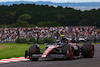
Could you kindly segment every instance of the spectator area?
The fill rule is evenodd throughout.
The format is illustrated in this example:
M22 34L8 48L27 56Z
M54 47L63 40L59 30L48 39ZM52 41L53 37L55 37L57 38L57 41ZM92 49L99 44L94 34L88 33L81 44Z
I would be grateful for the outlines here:
M22 27L18 28L0 28L0 41L1 43L8 42L15 42L15 41L18 37L19 35L19 38L26 38L28 40L32 37L34 37L36 39L38 35L39 40L40 39L42 39L48 37L48 38L57 39L57 31L59 36L63 34L67 36L68 37L79 37L77 38L84 37L88 37L90 39L94 39L95 38L99 40L100 40L100 30L95 28L96 27L88 27L84 26L86 27L58 27L60 28L56 27L39 27L27 28L23 27L25 28ZM18 32L19 30L19 34L18 36Z

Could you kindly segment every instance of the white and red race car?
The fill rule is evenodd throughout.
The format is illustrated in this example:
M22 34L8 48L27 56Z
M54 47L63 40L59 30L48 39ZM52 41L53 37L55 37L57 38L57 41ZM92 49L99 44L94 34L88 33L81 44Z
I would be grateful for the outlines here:
M92 43L88 42L83 44L84 45L80 47L78 44L69 42L68 43L64 43L61 45L60 43L56 43L53 45L46 46L45 51L42 53L40 53L40 49L38 45L31 45L28 52L26 49L25 53L25 57L26 59L28 55L30 57L28 58L32 61L36 61L40 58L47 58L62 59L70 59L71 60L75 58L84 58L82 57L87 58L93 58L94 54L94 45Z

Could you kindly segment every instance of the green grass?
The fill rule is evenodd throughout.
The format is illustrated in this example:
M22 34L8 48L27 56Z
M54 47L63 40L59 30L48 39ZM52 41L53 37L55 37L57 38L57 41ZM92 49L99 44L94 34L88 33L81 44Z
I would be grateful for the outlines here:
M17 57L24 56L25 52L25 50L28 50L30 46L29 44L24 44L10 43L2 43L4 44L0 44L0 59L9 58L13 57ZM39 44L40 48L44 48L46 46L44 45L40 45Z
M25 53L25 50L29 50L30 45L29 44L25 44L11 43L2 43L4 44L0 44L0 59L8 58L15 57L23 57ZM45 45L39 45L40 49L45 47ZM92 43L95 44L100 44L100 43ZM42 52L45 50L40 50Z

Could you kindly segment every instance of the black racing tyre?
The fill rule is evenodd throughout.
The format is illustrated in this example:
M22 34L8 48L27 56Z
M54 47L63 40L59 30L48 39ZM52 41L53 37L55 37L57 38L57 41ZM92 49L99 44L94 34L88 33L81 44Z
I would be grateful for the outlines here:
M29 56L31 56L33 54L40 53L40 51L39 47L36 46L38 45L31 45L29 48Z
M68 59L72 60L74 55L74 48L73 50L72 46L71 45L69 51L69 55Z
M32 53L33 54L40 53L40 51L39 47L36 46L38 45L31 45L29 49L29 57L31 61L37 61L39 59L37 58L31 58Z
M35 49L36 51L37 49L35 45L31 45L29 48L29 56L30 56L35 53Z
M69 50L70 46L69 44L62 47L62 52L65 56L67 50Z
M94 45L91 43L85 43L82 48L82 54L84 58L93 58L94 54Z
M67 45L63 47L63 54L65 54L66 58L67 59L72 60L74 55L74 50L72 46L71 45Z

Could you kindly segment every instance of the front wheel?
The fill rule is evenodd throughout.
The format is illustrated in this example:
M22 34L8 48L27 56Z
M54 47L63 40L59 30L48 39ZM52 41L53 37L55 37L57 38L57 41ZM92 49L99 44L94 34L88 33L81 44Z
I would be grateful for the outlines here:
M29 59L32 61L37 61L39 59L37 58L32 57L34 58L31 58L33 54L41 53L40 52L39 46L38 48L37 45L31 45L29 49Z

